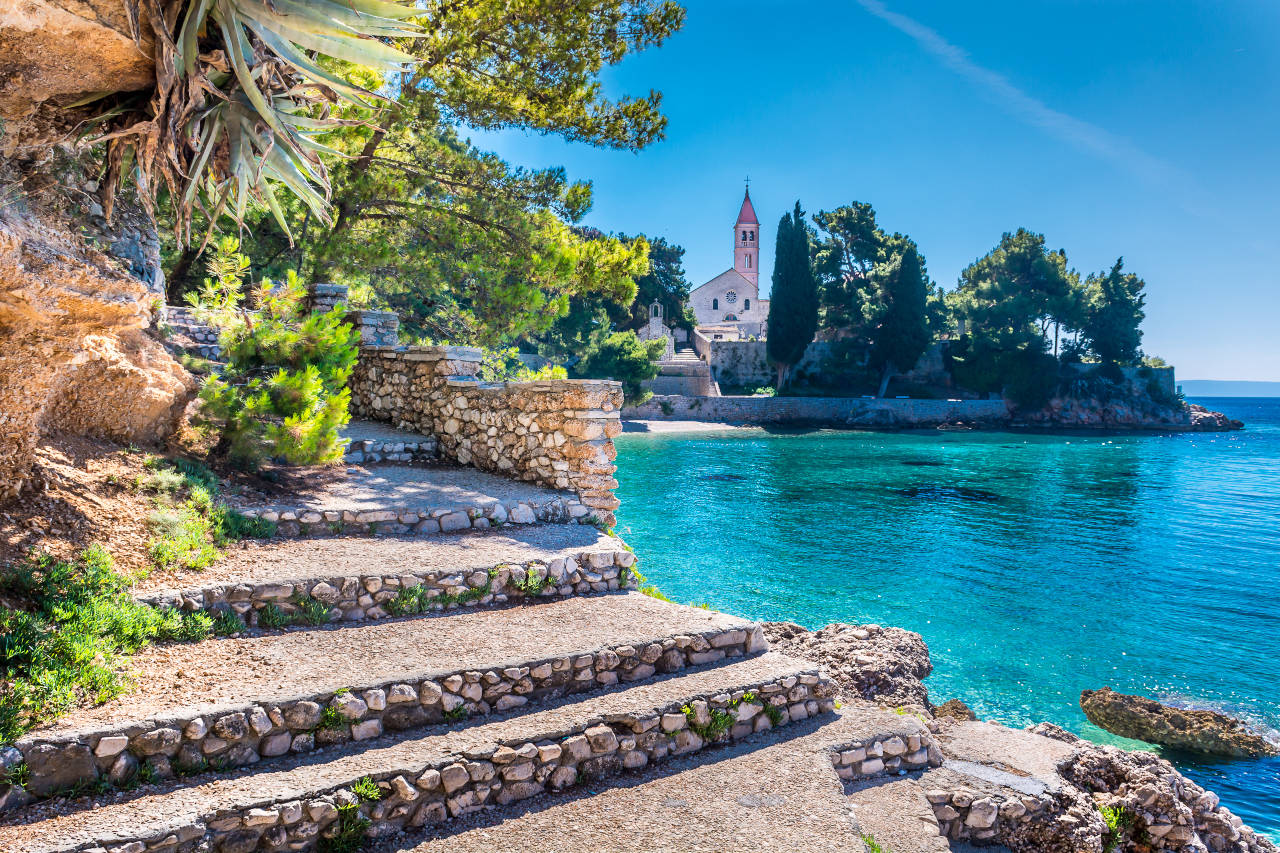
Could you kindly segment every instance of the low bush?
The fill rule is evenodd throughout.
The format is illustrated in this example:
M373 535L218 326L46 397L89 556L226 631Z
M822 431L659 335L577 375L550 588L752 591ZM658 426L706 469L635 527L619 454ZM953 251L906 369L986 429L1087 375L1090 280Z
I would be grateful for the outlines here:
M59 560L47 555L35 555L5 571L2 586L8 597L22 603L23 609L0 608L0 673L8 686L0 694L0 743L10 743L35 726L56 717L82 701L103 702L127 690L128 681L118 670L122 658L155 641L198 641L210 636L214 622L207 615L155 609L135 602L128 593L127 580L116 572L108 551L95 545L73 560Z

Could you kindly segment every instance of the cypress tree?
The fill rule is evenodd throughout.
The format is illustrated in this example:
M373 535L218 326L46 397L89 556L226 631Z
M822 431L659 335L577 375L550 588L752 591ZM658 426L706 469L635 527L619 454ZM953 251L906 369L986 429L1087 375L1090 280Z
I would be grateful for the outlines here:
M870 355L871 364L883 371L877 396L881 397L885 395L889 381L894 374L911 370L928 347L930 340L927 317L927 290L916 249L909 245L900 257L899 262L887 278L883 293L887 308L877 331Z
M817 285L810 259L809 232L798 200L793 212L782 217L778 226L767 329L767 356L777 370L779 391L783 386L790 368L801 360L807 347L813 340L817 327L819 302Z

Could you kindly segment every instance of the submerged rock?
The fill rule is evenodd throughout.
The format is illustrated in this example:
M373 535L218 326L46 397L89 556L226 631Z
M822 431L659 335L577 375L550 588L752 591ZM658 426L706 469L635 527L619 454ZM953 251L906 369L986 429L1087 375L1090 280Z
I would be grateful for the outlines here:
M945 486L931 485L904 488L896 490L898 494L908 497L932 500L957 500L983 502L995 502L1001 499L997 493L982 489L959 486Z
M1280 746L1250 730L1244 722L1212 710L1191 710L1172 707L1144 697L1117 693L1106 687L1098 691L1082 691L1080 703L1083 711L1093 723L1114 734L1194 752L1237 757L1255 757L1280 755Z

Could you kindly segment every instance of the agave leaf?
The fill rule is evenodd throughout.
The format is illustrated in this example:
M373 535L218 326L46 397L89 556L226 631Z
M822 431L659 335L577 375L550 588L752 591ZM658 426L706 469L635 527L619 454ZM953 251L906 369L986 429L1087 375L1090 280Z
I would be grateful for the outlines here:
M273 16L283 17L287 21L294 18L301 18L311 24L319 24L319 29L312 30L324 34L334 34L335 29L344 30L351 36L362 38L373 36L391 36L420 37L426 35L417 25L392 18L359 12L343 2L331 0L235 0L245 15L251 7ZM307 30L309 26L299 26L295 20L291 28Z
M353 85L314 62L290 42L255 20L248 20L247 24L269 48L307 78L320 81L347 97L348 100L359 106L372 109L373 105L365 100L362 96L381 98L377 94Z
M419 16L421 12L411 4L407 5L395 2L385 2L385 0L343 0L345 5L361 13L387 18L407 19Z
M194 74L199 53L198 42L199 33L204 27L214 0L196 0L188 8L178 40L181 63L185 74L190 75Z

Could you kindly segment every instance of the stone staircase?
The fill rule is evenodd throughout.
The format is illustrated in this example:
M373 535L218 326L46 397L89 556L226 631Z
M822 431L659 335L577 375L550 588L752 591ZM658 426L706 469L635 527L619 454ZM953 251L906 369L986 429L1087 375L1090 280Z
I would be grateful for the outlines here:
M205 571L153 576L135 587L135 598L153 607L204 612L237 626L221 638L151 647L134 656L135 690L104 704L68 713L15 743L24 769L0 787L0 853L255 853L259 851L414 853L532 849L554 851L865 850L864 833L893 853L933 853L993 839L998 820L1014 816L1026 786L974 729L962 745L974 762L945 761L938 738L918 719L858 701L837 710L836 689L814 663L771 651L760 624L639 594L634 555L620 540L589 525L570 495L447 465L399 465L349 468L347 475L289 497L293 510L243 504L242 510L275 517L291 536L241 544ZM370 430L357 439L387 444L360 452L403 453L404 433ZM435 522L431 537L413 535L425 521Z

